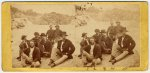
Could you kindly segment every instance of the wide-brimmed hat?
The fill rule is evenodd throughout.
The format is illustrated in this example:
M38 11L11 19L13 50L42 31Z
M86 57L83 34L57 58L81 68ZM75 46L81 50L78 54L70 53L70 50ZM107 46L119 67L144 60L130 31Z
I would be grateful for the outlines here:
M105 33L107 32L103 29L102 31L101 29L101 33Z
M99 29L95 29L95 32L100 32L100 30Z
M66 32L62 32L62 37L63 35L68 36Z
M41 36L46 36L45 33L41 33L40 37Z
M82 33L82 37L83 37L88 33L83 32L85 33Z
M26 35L22 35L21 40L25 39L27 36Z

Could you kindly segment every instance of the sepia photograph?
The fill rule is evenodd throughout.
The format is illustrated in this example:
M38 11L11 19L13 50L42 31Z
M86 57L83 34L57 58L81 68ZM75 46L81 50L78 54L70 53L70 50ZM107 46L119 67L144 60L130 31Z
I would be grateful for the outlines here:
M9 12L10 10L10 21L11 39L9 39L11 44L10 48L11 52L8 56L12 56L8 59L11 61L11 67L19 70L19 68L28 69L36 68L41 69L51 69L51 70L55 69L72 68L81 68L77 70L101 70L100 67L103 70L114 70L114 68L123 68L120 70L131 70L127 68L132 68L135 70L134 68L141 68L142 66L146 67L147 61L143 59L147 53L143 54L147 48L141 48L144 46L141 44L143 37L141 33L144 26L141 30L141 16L142 10L140 4L136 3L131 3L125 2L127 3L117 2L119 3L112 2L106 3L108 2L68 2L40 3L31 3L27 2L25 3L10 3ZM146 61L144 65L144 60Z
M107 67L114 66L133 67L137 67L140 65L139 42L140 37L139 36L139 5L101 5L95 4L91 2L86 2L79 4L70 4L68 5L64 4L56 5L50 4L52 5L22 5L24 4L18 5L11 5L11 16L12 22L11 20L12 40L12 59L13 67L30 67L51 68L60 66L61 67L85 67L100 66Z

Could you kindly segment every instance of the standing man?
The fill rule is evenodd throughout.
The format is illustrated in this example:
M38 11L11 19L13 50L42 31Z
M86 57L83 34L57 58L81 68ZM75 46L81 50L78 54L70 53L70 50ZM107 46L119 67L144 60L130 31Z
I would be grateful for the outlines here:
M91 66L92 64L96 65L94 64L100 64L100 63L102 59L101 47L97 44L95 42L93 37L91 38L90 39L90 45L87 45L87 46L83 48L83 56L82 61L83 59L84 66Z
M89 38L87 37L87 33L82 33L82 38L83 38L81 42L80 43L81 48L80 49L80 55L77 56L81 58L82 58L83 48L88 45L90 45Z
M56 29L54 31L54 35L55 41L58 41L60 39L62 32L60 29L59 25L56 25L55 27Z
M116 33L123 29L124 28L119 21L116 21L116 24L115 29Z
M22 41L19 46L20 50L19 48L19 57L16 58L20 61L21 61L21 55L23 52L25 50L29 48L30 48L30 46L29 42L26 37L28 37L26 35L22 35L21 39Z
M40 52L39 48L34 45L36 44L32 41L30 41L30 48L25 50L24 51L22 54L21 65L22 63L23 67L26 67L27 64L30 64L32 68L33 67L39 67L41 63L41 59Z
M50 25L49 28L51 28L47 31L46 36L48 37L48 41L49 39L52 43L54 40L54 30L52 29L52 25Z
M55 49L55 54L51 54L53 55L50 60L49 65L49 66L53 67L63 62L68 59L72 59L73 57L72 56L73 52L74 54L75 48L73 44L70 40L65 37L69 35L66 34L66 32L62 32L62 40L58 41L56 50L54 47L53 52Z
M132 38L132 37L125 33L127 32L127 31L125 27L117 33L117 40L114 42L116 42L113 47L112 51L112 55L110 61L113 65L114 64L118 61L124 58L128 55L134 54L133 50L135 46L135 42Z
M107 36L113 40L115 38L116 34L115 27L113 23L109 23L112 25L108 27L107 32Z

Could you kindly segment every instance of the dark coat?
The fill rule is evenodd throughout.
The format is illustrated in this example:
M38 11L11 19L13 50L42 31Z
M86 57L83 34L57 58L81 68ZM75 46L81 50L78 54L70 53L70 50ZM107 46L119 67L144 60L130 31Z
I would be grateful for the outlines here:
M55 39L54 38L54 30L53 29L49 29L46 34L47 35L49 40Z
M19 47L22 50L26 49L30 47L30 42L27 40L25 42L22 42L20 43ZM25 42L27 42L25 43ZM26 44L26 43L28 43Z
M32 54L32 58L34 62L35 62L39 61L41 64L41 60L40 51L38 47L34 47L33 53ZM31 49L27 49L23 51L25 52L24 53L28 56L29 56L30 50Z
M61 52L63 55L67 55L69 59L70 58L71 60L72 56L73 52L74 54L75 48L71 41L67 39L66 39L63 44L62 47L62 51L61 48L62 40L60 41L58 41L58 46L57 47Z
M95 39L96 44L100 44L101 38L101 34L97 35L96 33L94 36L93 34L94 41Z
M62 35L62 31L60 29L58 30L54 30L54 38L57 38L61 36Z
M124 48L128 50L129 54L133 54L133 50L135 46L136 45L134 39L133 41L132 37L126 34L127 35L124 35L123 45L122 47L121 44L122 39L123 35L122 37L120 37L118 41L118 45L122 48Z
M31 39L34 43L36 47L38 47L41 39L40 37L35 37Z
M87 39L87 41L83 39L82 40L80 43L80 46L83 47L89 45L90 43L89 39ZM88 45L88 43L89 43L89 44Z
M97 58L103 59L102 58L102 56L101 47L97 44L94 45L93 54L94 58L98 59ZM87 46L83 48L84 50L85 51L90 54L91 46L92 45L87 45Z

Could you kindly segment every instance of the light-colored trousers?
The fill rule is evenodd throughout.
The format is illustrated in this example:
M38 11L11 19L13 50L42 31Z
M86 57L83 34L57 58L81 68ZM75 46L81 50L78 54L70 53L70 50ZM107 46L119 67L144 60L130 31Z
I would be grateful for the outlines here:
M116 61L120 60L126 57L128 54L129 53L127 49L124 49L120 47L117 43L114 43L112 49L111 55L115 57Z
M54 62L56 66L57 65L63 62L67 59L68 59L68 56L66 55L59 55L62 53L59 51L60 50L55 47L52 49L51 58Z
M99 58L95 59L94 56L90 54L85 51L83 51L83 54L82 59L83 63L88 63L88 60L90 60L90 61L95 63L96 64L100 64L101 63L101 59Z
M33 62L32 58L27 56L26 54L22 53L21 58L21 62L22 66L26 67L24 66L26 66L26 61L30 63L31 63L31 65L35 67L39 67L40 65L39 61L35 62Z

